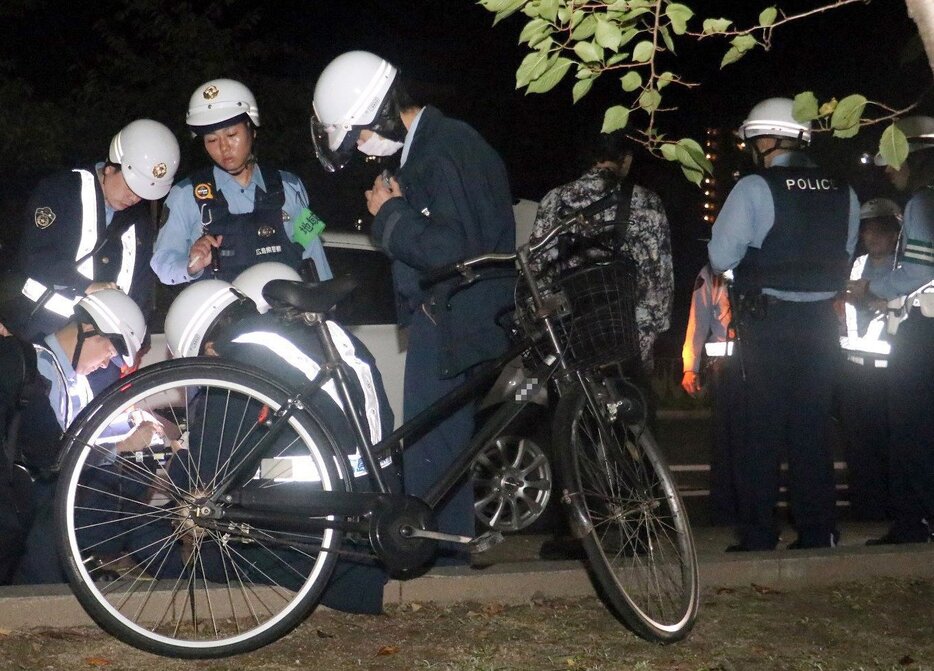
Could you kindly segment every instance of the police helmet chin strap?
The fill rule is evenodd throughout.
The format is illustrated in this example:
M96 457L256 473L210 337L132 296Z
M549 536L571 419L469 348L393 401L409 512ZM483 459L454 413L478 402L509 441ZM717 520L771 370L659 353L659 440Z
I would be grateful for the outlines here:
M402 111L398 102L395 86L393 86L376 115L373 122L364 127L386 139L396 142L404 142L407 133L407 129L402 121L401 115Z
M71 362L72 369L76 371L81 352L82 352L84 342L90 332L86 332L83 328L84 322L79 320L76 325L77 329L77 337L74 351Z
M791 138L770 135L753 137L749 143L752 154L757 167L765 167L766 158L776 151L797 151L803 149L806 145L803 139L803 130L796 139L796 145L792 147L782 144L787 140L791 140ZM760 137L767 137L776 141L773 146L763 152L754 141Z

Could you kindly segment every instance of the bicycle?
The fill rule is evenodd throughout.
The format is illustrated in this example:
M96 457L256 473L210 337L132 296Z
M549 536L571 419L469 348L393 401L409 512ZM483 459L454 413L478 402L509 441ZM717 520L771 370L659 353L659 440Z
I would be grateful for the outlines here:
M689 521L669 471L645 422L645 406L636 387L620 374L614 353L580 340L581 328L597 326L597 339L605 337L604 296L567 298L562 291L544 296L528 261L559 233L613 202L611 195L563 222L536 245L524 245L514 254L488 254L435 270L428 281L462 277L462 284L477 281L482 269L510 263L519 269L519 342L463 385L373 446L326 325L325 312L353 289L351 280L332 280L312 290L301 284L275 281L264 290L271 304L293 306L317 333L328 357L319 374L300 390L288 389L259 369L215 358L180 359L140 370L93 401L66 433L57 496L58 543L75 597L98 625L124 642L152 653L185 658L210 658L243 653L275 641L300 624L317 603L339 556L379 561L401 575L431 560L439 543L454 543L481 552L503 539L494 529L471 539L434 528L431 511L470 469L473 458L515 419L537 391L549 385L560 394L553 426L562 496L574 536L581 538L598 591L615 615L638 636L668 643L685 638L696 620L699 599L697 563ZM540 363L517 389L515 401L501 406L422 500L392 492L382 477L379 462L408 438L423 431L478 394L511 360L523 355ZM115 454L111 435L130 412L148 413L169 428L161 443L131 454ZM331 427L310 402L326 383L335 384L357 445L337 445ZM359 491L347 454L357 451L368 471L373 491ZM598 274L619 270L608 263Z

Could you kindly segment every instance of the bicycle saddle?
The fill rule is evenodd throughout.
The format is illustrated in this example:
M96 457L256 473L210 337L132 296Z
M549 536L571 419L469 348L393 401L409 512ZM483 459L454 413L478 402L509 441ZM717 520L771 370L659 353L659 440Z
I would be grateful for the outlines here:
M358 284L356 280L350 277L342 277L315 283L306 283L288 280L272 280L265 285L262 292L263 296L271 305L288 306L295 308L303 312L322 313L327 312L344 299L357 288Z

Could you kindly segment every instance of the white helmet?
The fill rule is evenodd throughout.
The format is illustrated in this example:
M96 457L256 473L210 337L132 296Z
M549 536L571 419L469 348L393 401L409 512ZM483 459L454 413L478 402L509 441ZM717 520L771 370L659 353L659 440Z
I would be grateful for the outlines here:
M79 322L92 325L98 334L109 338L117 349L128 366L134 365L136 356L139 351L146 332L146 324L142 313L136 303L122 291L115 289L103 289L81 299L75 306L75 314Z
M227 313L234 304L241 306L248 302L249 312L255 313L255 307L229 283L221 280L209 279L196 282L183 290L175 299L166 314L164 330L168 348L174 357L196 356L200 353L205 337L223 314Z
M257 311L262 315L269 310L270 306L263 296L262 291L268 282L279 279L294 281L301 281L301 277L297 271L288 265L277 262L264 262L252 266L243 271L231 282L235 288L255 303Z
M902 212L900 207L893 201L887 198L875 198L867 201L862 204L860 210L860 220L887 217L894 217L900 221L902 218Z
M190 130L197 135L203 135L231 125L243 117L249 119L255 127L260 127L260 117L255 97L247 87L238 81L230 79L213 79L199 86L191 96L186 117L186 122Z
M901 118L895 122L895 126L904 133L909 144L909 153L934 147L934 118L920 115ZM874 161L875 165L880 166L888 165L881 154L876 154Z
M367 51L351 51L338 56L323 71L317 81L314 92L312 124L312 137L319 160L326 169L333 171L342 168L352 154L360 129L372 124L383 107L391 87L396 78L397 69L385 59Z
M749 140L756 137L782 137L796 139L805 144L809 144L811 139L811 123L795 121L792 112L794 102L788 98L768 98L754 106L738 129L738 133L743 140Z
M179 163L180 154L178 142L173 133L161 123L148 119L140 119L130 123L115 135L110 143L109 156L110 162L121 166L121 171L128 187L142 199L155 200L162 198L170 191Z

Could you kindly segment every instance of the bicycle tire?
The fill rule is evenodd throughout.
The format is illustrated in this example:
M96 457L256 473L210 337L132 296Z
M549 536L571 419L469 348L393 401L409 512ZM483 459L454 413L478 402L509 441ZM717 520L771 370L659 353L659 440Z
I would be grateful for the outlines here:
M614 405L612 386L605 383L592 384L595 405L580 386L563 397L555 411L555 432L564 501L568 508L571 527L577 531L587 555L590 572L610 609L636 634L651 641L666 643L682 640L693 627L698 612L699 586L696 552L687 515L669 470L650 432L646 429L637 434L618 417L611 416Z
M68 433L66 457L59 478L56 509L59 549L72 590L89 616L107 632L130 645L160 655L184 658L212 658L243 653L269 644L293 630L316 605L334 569L342 534L329 528L316 534L279 531L256 524L203 527L194 521L194 501L209 494L263 433L266 420L290 398L285 389L267 380L264 372L210 358L169 361L142 370L91 403ZM295 486L321 490L345 490L346 473L331 435L310 409L294 414L264 456L260 466L241 487L274 487L290 481ZM168 427L178 427L177 446L185 446L159 469L156 449L117 454L104 438L130 410L151 412Z

